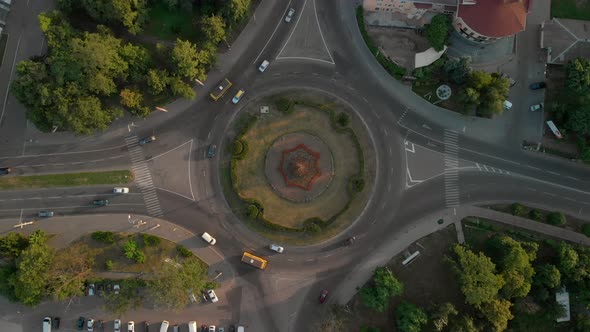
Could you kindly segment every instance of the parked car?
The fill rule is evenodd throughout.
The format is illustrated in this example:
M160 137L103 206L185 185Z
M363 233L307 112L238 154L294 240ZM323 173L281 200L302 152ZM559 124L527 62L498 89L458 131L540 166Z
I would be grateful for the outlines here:
M124 194L129 193L129 188L125 187L116 187L113 189L113 193L116 194Z
M246 92L242 89L240 89L232 99L232 103L235 104L237 104L241 99L245 93Z
M284 248L283 247L276 244L271 244L269 248L274 251L279 253L283 253L284 252Z
M546 83L544 82L535 82L530 85L530 89L535 90L542 89L546 87Z
M119 319L115 319L114 322L114 332L120 332L121 325L121 321Z
M113 290L115 294L119 294L120 290L120 286L119 284L115 284L113 287Z
M150 324L148 322L144 321L145 331L145 332L149 332L149 328Z
M94 320L91 318L89 318L87 322L87 331L92 332L94 331Z
M171 332L179 332L179 328L178 324L175 324L173 327L173 331Z
M98 206L107 206L109 205L109 201L105 199L98 199L93 201L93 205Z
M59 329L60 327L60 317L54 317L53 320L52 325L53 329Z
M54 212L52 211L41 211L38 213L38 217L47 218L52 217L54 216Z
M294 8L290 8L285 18L285 22L290 23L295 13L295 9Z
M531 105L530 107L530 111L534 111L533 112L537 111L542 110L544 105L542 104L544 103L539 103L537 104Z
M328 295L328 291L324 289L324 291L323 289L319 298L319 302L322 303L324 303L325 302Z
M146 137L139 140L139 145L144 145L152 142L156 140L156 137L152 135L153 136Z
M215 156L216 150L216 145L214 144L210 144L208 148L207 157L209 158L213 158Z
M45 317L43 320L43 331L45 332L49 332L51 331L52 323L52 318L50 317Z
M0 168L0 175L6 175L10 173L11 173L11 168L7 167L4 167Z
M218 332L225 332L225 331L224 327L219 327L218 330Z
M203 332L208 332L208 326L204 325L202 325L200 331Z
M229 332L236 332L236 328L235 325L230 325L229 330Z
M215 303L218 302L218 298L215 293L214 290L208 290L207 292L207 296L211 302Z
M85 318L83 317L79 317L77 323L77 329L79 330L83 330L85 321Z
M134 332L134 321L129 321L127 325L127 332Z
M259 65L258 69L261 73L265 71L269 65L270 64L269 61L265 60Z
M95 285L92 283L88 285L88 293L87 291L88 296L94 296L95 294Z
M206 232L204 232L201 237L207 242L211 245L215 245L216 243L216 239L214 238Z
M216 326L214 325L210 325L208 329L208 332L215 332L216 330Z

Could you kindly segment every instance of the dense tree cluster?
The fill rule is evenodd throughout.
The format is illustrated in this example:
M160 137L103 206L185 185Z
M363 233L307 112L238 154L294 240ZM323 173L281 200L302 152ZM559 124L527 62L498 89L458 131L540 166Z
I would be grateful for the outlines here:
M502 77L496 73L490 73L483 71L470 71L465 77L465 83L461 86L458 97L464 108L464 112L469 112L475 110L476 114L483 117L490 117L501 114L504 110L503 103L506 99L509 91L510 83L508 78Z
M451 20L448 15L440 14L434 16L429 24L426 25L424 31L427 39L432 47L437 51L442 51L444 47L448 42L449 37L452 26Z
M393 296L399 296L403 291L403 284L396 279L390 270L385 267L380 267L375 270L374 274L373 283L366 285L359 291L363 302L366 306L380 312L384 311L388 308L390 300Z

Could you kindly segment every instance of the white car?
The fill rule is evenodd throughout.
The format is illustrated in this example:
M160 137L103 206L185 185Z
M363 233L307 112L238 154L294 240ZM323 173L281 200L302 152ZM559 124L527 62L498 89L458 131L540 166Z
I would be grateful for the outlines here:
M116 284L113 286L113 290L115 294L119 294L120 290L120 288L119 284Z
M285 18L285 22L289 23L292 19L295 13L295 9L294 8L290 8Z
M210 325L208 331L211 332L215 332L216 330L216 326L214 325Z
M530 111L534 111L532 112L538 111L542 109L543 109L543 103L538 103L540 104L535 104L530 106Z
M240 89L232 99L232 103L235 104L237 104L241 99L245 93L245 91L241 89Z
M206 232L204 232L201 237L207 242L211 245L215 245L216 243L216 239L214 238Z
M114 332L120 332L121 322L119 319L115 319L114 322Z
M268 62L270 61L264 60L258 68L258 69L261 73L265 71L269 65L270 63Z
M215 293L214 290L208 290L207 293L208 298L214 303L218 302L218 298Z
M87 321L87 331L92 332L94 327L94 319L90 318Z
M113 189L113 193L116 194L124 194L129 193L129 188L125 187L116 187Z
M284 248L283 247L276 244L272 244L268 247L272 250L279 253L283 253L284 252Z
M127 331L130 332L134 332L134 321L129 321L127 325Z

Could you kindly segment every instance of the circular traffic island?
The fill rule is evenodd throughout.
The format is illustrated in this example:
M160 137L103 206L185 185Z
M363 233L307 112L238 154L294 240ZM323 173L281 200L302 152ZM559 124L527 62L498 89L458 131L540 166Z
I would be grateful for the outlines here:
M234 213L254 229L275 240L294 243L308 243L325 239L335 235L345 229L359 216L368 200L374 180L375 154L365 128L352 110L328 98L302 92L294 94L262 98L253 101L242 110L232 125L232 130L228 130L230 147L222 163L227 172L222 172L226 198Z

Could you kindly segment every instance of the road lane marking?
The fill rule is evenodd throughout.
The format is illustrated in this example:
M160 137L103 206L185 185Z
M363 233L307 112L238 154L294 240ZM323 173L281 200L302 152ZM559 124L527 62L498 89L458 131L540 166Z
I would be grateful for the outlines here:
M32 155L18 156L0 157L0 160L9 159L33 158L36 157L54 156L65 155L75 154L92 153L106 151L115 149L119 149L124 147L127 145L120 145L118 146L101 149L90 150L80 151L66 152L58 153L40 154Z
M317 10L315 0L313 0L314 11L317 25L320 33L320 36L324 45L325 49L329 56L332 64L335 64L334 60L325 41L322 31L319 21L317 13Z
M180 145L162 153L148 159L145 161L151 161L154 159L158 158L176 150L184 146L185 145L190 143L192 147L193 138L192 140L187 141L184 143L180 144ZM142 153L141 149L138 153L142 154ZM136 152L138 151L133 151Z
M256 64L258 60L272 39L280 25L283 23L283 18L291 4L291 1L293 0L290 0L287 5L283 12L284 14L281 16L279 21L273 32L260 52L254 61L253 64Z
M11 84L12 77L13 75L20 44L22 37L22 31L18 39L11 69L10 70L9 78L7 83L7 87L5 93L5 98L3 104L2 111L0 114L0 123L1 125L2 121L5 111L6 108L9 91ZM6 43L8 44L8 38Z
M5 209L0 209L1 212L15 211L24 210L40 210L42 209L47 210L64 209L85 208L89 208L94 209L99 207L94 207L93 205L87 204L89 205L75 206L70 206L48 207L45 206L43 207L21 208ZM144 206L144 204L139 203L133 203L123 204L120 203L116 204L110 204L107 206Z

